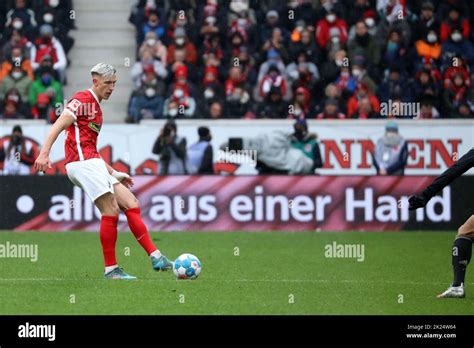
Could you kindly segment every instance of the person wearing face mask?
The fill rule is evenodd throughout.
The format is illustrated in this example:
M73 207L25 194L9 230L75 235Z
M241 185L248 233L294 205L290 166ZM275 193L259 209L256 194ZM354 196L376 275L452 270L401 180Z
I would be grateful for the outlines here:
M0 81L2 81L5 77L9 75L14 67L18 66L19 61L21 69L25 71L29 78L33 80L34 76L31 61L25 56L21 47L18 45L12 47L11 53L7 55L7 59L0 65Z
M325 15L325 17L317 22L316 25L315 35L316 41L320 48L326 50L331 39L333 43L337 43L343 46L347 41L348 37L347 28L348 30L347 24L343 19L338 17L336 13L332 10Z
M158 39L154 31L150 31L145 35L145 39L139 49L138 54L141 58L146 50L147 51L166 68L167 60L167 54L168 50L161 40Z
M64 7L59 7L59 0L49 0L48 5L43 7L42 5L39 9L38 24L40 29L43 24L51 25L54 30L54 35L59 41L63 47L66 56L74 44L74 40L69 34L69 32L72 27L72 19L70 19L70 12L67 12Z
M416 51L419 57L424 58L424 57L431 58L435 60L439 59L441 55L441 45L438 40L438 36L436 31L431 30L427 33L426 37L419 40L415 42Z
M164 25L161 23L159 15L157 12L153 11L154 12L150 12L148 16L148 20L143 24L138 40L141 43L144 39L146 36L148 32L154 32L156 36L157 39L163 39L166 33Z
M471 30L469 21L461 15L460 10L456 6L452 6L449 11L447 18L442 21L440 31L440 38L443 43L447 41L451 38L453 41L458 42L464 39L467 40L469 39L470 31ZM457 32L453 38L453 32Z
M451 33L448 40L443 43L441 48L442 54L442 60L446 66L451 66L453 61L452 58L454 56L463 56L466 60L470 62L474 62L474 46L472 42L464 38L460 28L455 28Z
M144 83L141 87L135 94L131 99L128 114L130 122L139 123L141 119L158 119L162 117L164 98L157 93L157 85L153 83Z
M424 1L422 4L419 17L413 22L412 27L413 38L415 42L419 40L426 40L429 32L432 31L437 34L440 32L440 23L435 15L435 8L434 4L430 1ZM440 41L438 37L435 41Z
M199 127L198 129L199 141L189 146L187 150L186 165L189 174L193 175L196 174L206 175L210 175L214 174L213 161L213 149L211 144L212 136L208 127Z
M31 172L31 167L34 163L37 153L37 148L33 143L33 142L23 136L22 129L19 125L13 126L12 135L0 144L0 161L3 162L3 175L29 175Z
M308 127L307 122L303 119L299 119L293 124L294 133L290 135L290 141L291 147L300 151L309 159L311 160L313 164L309 172L300 174L314 174L316 169L322 167L323 163L319 146L317 139L317 135L313 133L308 133Z
M20 67L13 67L10 72L2 81L0 85L0 99L4 99L5 96L8 90L10 90L13 88L17 89L20 93L22 99L26 100L28 96L29 89L32 83L32 81L24 70Z
M351 73L356 83L363 84L369 89L370 93L374 94L376 89L376 85L372 78L369 75L366 68L366 59L362 55L357 55L351 58L351 63L352 61Z
M67 64L67 60L64 49L61 43L54 35L54 28L49 24L43 24L40 28L40 36L34 42L31 52L31 56L32 66L35 71L40 67L40 64L44 56L50 56L53 60L53 68L59 75L61 83L64 83L65 79L65 71Z
M6 16L6 20L5 27L14 26L12 27L18 30L23 29L30 29L36 27L37 23L35 19L35 13L32 9L28 8L26 0L14 0L13 4L13 8L8 11ZM15 19L21 19L19 21Z
M192 42L188 40L187 36L186 31L183 27L177 27L174 32L174 42L168 46L168 64L173 64L175 61L175 54L177 50L184 50L185 54L185 61L189 64L196 65L198 60L198 56L196 46Z
M37 102L38 95L42 93L47 93L48 89L54 90L55 96L51 103L53 107L62 104L63 100L62 86L54 77L53 71L49 69L39 69L36 80L32 84L29 93L28 100L31 107L33 107Z
M377 140L373 159L373 163L377 173L377 175L395 175L400 176L404 175L404 169L407 164L408 154L408 147L407 142L403 137L399 135L399 131L397 123L393 121L388 121L385 127L385 135Z

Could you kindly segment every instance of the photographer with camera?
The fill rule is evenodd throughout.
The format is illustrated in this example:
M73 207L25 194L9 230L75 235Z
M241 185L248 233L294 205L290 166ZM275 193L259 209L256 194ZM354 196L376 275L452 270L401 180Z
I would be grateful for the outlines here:
M186 162L186 139L177 135L177 125L173 120L169 120L161 130L159 135L153 147L153 153L159 155L160 160L159 175L182 175L187 173L185 162Z
M23 137L22 129L19 125L13 126L12 134L9 139L4 140L0 145L0 162L3 163L3 175L29 175L31 172L31 167L34 163L36 156L36 149L33 143Z

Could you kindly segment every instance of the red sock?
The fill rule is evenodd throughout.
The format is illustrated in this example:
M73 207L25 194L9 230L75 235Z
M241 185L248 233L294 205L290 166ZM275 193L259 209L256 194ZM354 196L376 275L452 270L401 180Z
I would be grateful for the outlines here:
M151 240L147 229L141 217L140 212L140 208L138 207L136 208L131 208L126 210L125 214L127 218L129 226L132 232L139 243L144 249L147 253L149 255L157 249Z
M117 239L117 232L118 216L102 216L101 220L100 231L100 239L102 247L104 257L105 267L116 265L117 264L115 252L115 247Z

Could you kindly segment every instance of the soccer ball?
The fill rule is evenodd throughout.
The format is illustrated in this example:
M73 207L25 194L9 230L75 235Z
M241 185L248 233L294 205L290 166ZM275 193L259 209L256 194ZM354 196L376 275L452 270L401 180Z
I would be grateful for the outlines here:
M178 279L192 279L192 280L197 278L201 272L201 263L197 257L191 254L186 253L181 255L175 260L173 268L173 272Z

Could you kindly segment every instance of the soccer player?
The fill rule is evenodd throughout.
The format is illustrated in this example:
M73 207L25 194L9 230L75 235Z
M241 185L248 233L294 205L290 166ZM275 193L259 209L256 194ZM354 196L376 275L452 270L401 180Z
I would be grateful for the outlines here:
M444 292L437 297L439 298L465 298L464 281L467 267L470 261L472 253L472 245L474 237L474 215L471 215L463 225L458 229L458 233L454 242L452 253L452 260L454 279L450 287ZM419 195L414 195L409 198L409 209L414 210L425 206L431 198L458 177L474 166L474 148L463 156L452 166L445 171L438 177Z
M124 211L130 228L134 236L150 257L154 269L158 271L164 271L172 268L172 264L155 246L151 240L146 227L141 218L138 199L128 190L134 185L133 180L128 174L116 171L100 157L97 148L97 138L101 129L103 120L100 104L102 100L108 100L114 90L117 80L115 68L109 64L100 63L91 68L92 82L92 88L74 94L49 132L35 164L36 169L43 172L52 167L49 155L52 146L61 132L66 129L65 151L67 175L73 184L83 189L101 212L100 237L105 265L105 279L137 279L125 273L117 264L115 249L117 237L117 227L119 211Z

